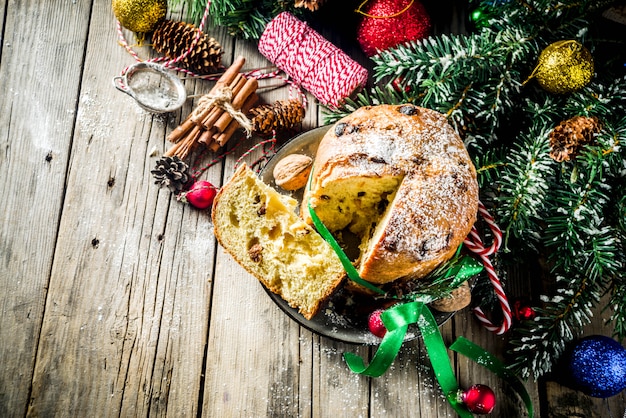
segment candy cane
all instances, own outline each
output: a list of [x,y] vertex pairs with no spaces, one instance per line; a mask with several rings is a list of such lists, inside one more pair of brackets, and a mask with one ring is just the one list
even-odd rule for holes
[[510,327],[512,323],[512,312],[506,295],[489,256],[494,254],[500,247],[502,243],[502,233],[492,217],[480,201],[478,211],[489,227],[493,235],[493,242],[491,246],[485,247],[480,236],[474,226],[464,242],[464,244],[469,250],[479,256],[487,273],[489,279],[493,286],[501,307],[503,314],[503,321],[500,326],[494,325],[486,316],[480,307],[474,308],[474,313],[479,321],[489,330],[499,335],[505,333]]

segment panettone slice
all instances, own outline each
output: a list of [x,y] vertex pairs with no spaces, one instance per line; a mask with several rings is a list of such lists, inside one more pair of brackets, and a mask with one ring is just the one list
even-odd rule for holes
[[236,171],[229,181],[221,188],[215,199],[212,212],[215,234],[219,242],[235,260],[262,283],[269,290],[279,295],[306,318],[311,319],[319,310],[341,284],[345,276],[345,271],[337,255],[328,243],[311,227],[296,215],[297,200],[281,194],[258,178],[256,174],[245,165],[241,165]]

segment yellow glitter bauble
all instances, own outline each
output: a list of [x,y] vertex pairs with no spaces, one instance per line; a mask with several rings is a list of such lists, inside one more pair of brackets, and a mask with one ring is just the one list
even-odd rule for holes
[[542,88],[549,92],[557,94],[571,93],[583,87],[590,82],[594,73],[594,64],[592,56],[588,49],[576,41],[572,40],[562,40],[554,43],[545,48],[540,55],[537,66],[534,71],[533,74]]
[[155,28],[158,22],[165,17],[167,10],[167,0],[112,0],[112,6],[114,14],[122,26],[131,31],[138,33],[145,33],[152,32]]

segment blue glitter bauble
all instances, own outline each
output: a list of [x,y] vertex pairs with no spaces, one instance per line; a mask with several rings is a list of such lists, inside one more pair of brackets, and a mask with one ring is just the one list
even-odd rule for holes
[[611,338],[597,335],[584,338],[579,341],[573,349],[569,365],[571,374],[578,388],[584,393],[593,397],[606,398],[616,395],[626,387],[626,350],[617,342]]

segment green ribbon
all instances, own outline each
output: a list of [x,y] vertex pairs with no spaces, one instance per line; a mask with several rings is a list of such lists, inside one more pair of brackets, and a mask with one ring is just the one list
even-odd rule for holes
[[409,325],[418,321],[423,306],[423,302],[410,302],[408,303],[396,305],[388,309],[381,314],[381,319],[387,331],[369,365],[365,366],[363,359],[359,356],[352,353],[344,353],[344,357],[350,369],[356,373],[372,377],[378,377],[384,374],[396,357],[403,342]]
[[[454,278],[450,284],[450,288],[455,288],[468,279],[479,273],[484,269],[483,265],[471,256],[464,256],[462,260],[457,264],[448,269],[444,275],[433,280],[433,284],[437,284],[454,275]],[[460,245],[455,256],[456,257],[463,245]]]
[[447,399],[450,404],[460,417],[464,417],[473,418],[473,414],[469,412],[459,398],[459,389],[456,378],[449,359],[446,347],[435,319],[426,305],[422,305],[422,313],[418,322],[418,326],[422,335],[427,352],[430,359],[433,370],[441,388]]
[[374,285],[366,281],[359,276],[358,272],[340,246],[336,241],[330,232],[321,221],[311,206],[310,202],[307,202],[308,206],[308,209],[314,225],[319,233],[330,245],[338,256],[349,278],[360,285],[379,294],[384,295],[386,292]]
[[463,337],[458,337],[456,341],[450,346],[450,349],[466,356],[478,364],[483,366],[507,382],[518,394],[523,401],[527,409],[529,418],[533,418],[534,412],[531,398],[523,384],[501,361],[479,346]]

